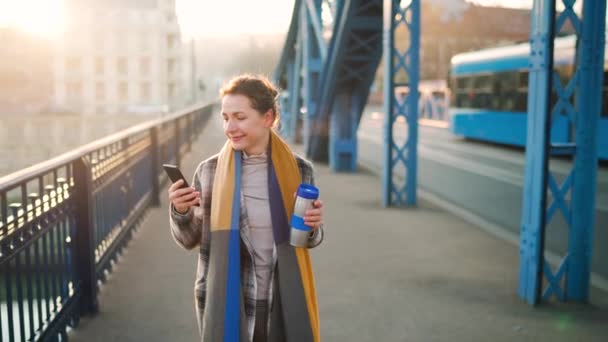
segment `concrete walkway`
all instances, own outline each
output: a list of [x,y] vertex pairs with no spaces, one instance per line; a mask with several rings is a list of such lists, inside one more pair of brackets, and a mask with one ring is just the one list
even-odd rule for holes
[[[374,174],[364,171],[355,174],[334,174],[324,165],[317,165],[317,180],[325,206],[325,242],[311,253],[315,270],[320,308],[322,341],[329,341],[568,341],[608,341],[608,293],[593,288],[590,305],[552,303],[533,308],[519,300],[516,293],[519,261],[517,248],[424,201],[415,209],[382,209],[381,204],[381,182]],[[96,317],[83,319],[79,327],[69,333],[72,341],[199,341],[194,313],[193,290],[197,253],[182,250],[173,241],[169,232],[167,201],[163,192],[163,207],[151,211],[102,290],[100,296],[100,312]],[[215,153],[224,142],[218,115],[210,120],[202,135],[182,164],[182,169],[190,178],[198,162]]]

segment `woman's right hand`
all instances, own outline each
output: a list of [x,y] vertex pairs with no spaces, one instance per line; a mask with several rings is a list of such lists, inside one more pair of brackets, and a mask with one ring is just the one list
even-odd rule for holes
[[200,205],[200,192],[195,191],[195,187],[180,188],[183,184],[183,180],[178,180],[177,182],[173,183],[170,187],[168,191],[169,195],[169,199],[172,204],[177,212],[183,214],[187,212],[189,208],[196,205]]

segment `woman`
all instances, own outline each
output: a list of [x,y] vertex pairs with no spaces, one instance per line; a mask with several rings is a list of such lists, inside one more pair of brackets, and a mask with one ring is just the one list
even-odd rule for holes
[[[279,121],[277,99],[278,91],[265,77],[245,75],[234,78],[221,90],[223,126],[227,141],[218,154],[200,163],[194,175],[193,187],[180,189],[182,181],[178,181],[169,188],[171,207],[170,219],[172,235],[178,244],[187,249],[200,248],[195,287],[197,316],[202,340],[206,342],[229,341],[319,341],[319,322],[313,273],[307,248],[294,248],[289,243],[290,220],[296,191],[300,183],[314,184],[312,165],[292,152],[288,146],[274,131]],[[316,247],[323,240],[322,219],[322,202],[317,199],[304,218],[306,225],[312,228],[308,248]]]

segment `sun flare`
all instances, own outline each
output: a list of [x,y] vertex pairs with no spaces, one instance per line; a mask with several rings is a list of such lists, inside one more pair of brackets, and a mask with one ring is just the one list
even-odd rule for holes
[[13,27],[29,33],[45,37],[52,37],[61,31],[63,22],[63,0],[0,0],[0,27]]

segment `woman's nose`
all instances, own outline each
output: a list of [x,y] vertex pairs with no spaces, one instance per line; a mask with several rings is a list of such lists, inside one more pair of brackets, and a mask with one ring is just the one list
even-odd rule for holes
[[233,120],[227,120],[225,123],[225,128],[226,132],[231,132],[235,131],[236,127]]

